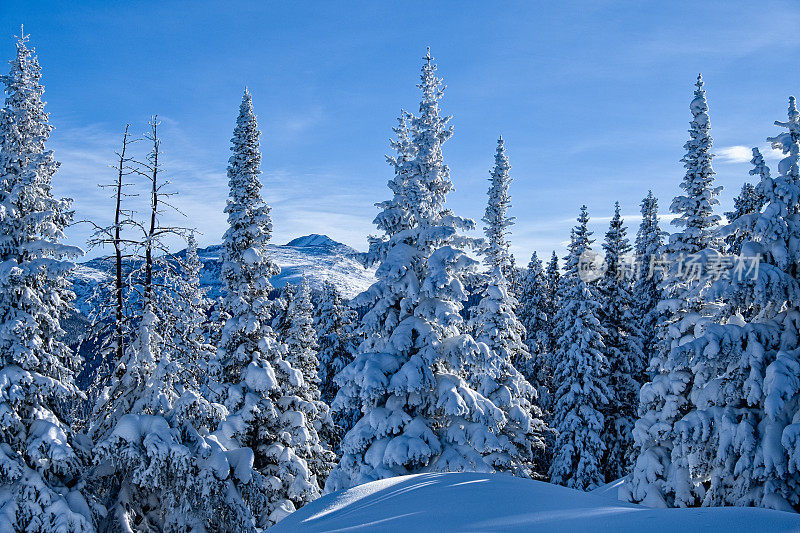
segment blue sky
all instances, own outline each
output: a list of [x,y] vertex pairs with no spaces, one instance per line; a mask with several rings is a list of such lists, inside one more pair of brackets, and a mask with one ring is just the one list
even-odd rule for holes
[[[0,56],[10,59],[21,22],[38,52],[54,131],[51,145],[62,165],[54,181],[57,192],[74,197],[77,216],[107,223],[112,203],[96,185],[113,177],[108,168],[126,122],[139,133],[152,113],[160,115],[167,169],[180,196],[174,200],[189,217],[183,223],[199,228],[201,245],[218,242],[225,228],[226,166],[230,138],[243,86],[251,88],[262,132],[264,196],[273,208],[276,243],[316,231],[361,249],[373,228],[374,203],[387,197],[390,169],[383,160],[399,108],[417,109],[417,80],[426,45],[430,45],[448,87],[441,107],[454,117],[455,134],[444,149],[456,189],[448,201],[457,214],[481,219],[497,136],[503,134],[511,161],[514,226],[512,245],[519,262],[526,263],[532,249],[548,256],[553,248],[561,252],[581,203],[587,204],[600,238],[617,199],[635,235],[641,197],[652,187],[665,213],[683,175],[681,159],[690,116],[688,107],[697,73],[702,72],[707,86],[719,184],[725,186],[721,210],[726,210],[748,174],[749,146],[767,147],[763,139],[777,131],[772,121],[785,118],[788,94],[800,94],[800,5],[796,2],[380,2],[40,2],[28,0],[0,6]],[[89,228],[77,225],[68,235],[73,244],[83,245]]]

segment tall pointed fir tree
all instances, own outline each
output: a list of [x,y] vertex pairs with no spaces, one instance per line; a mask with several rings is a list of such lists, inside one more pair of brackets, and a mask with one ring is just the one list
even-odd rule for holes
[[528,359],[527,348],[524,342],[525,330],[513,311],[517,301],[508,292],[507,282],[503,276],[501,268],[498,264],[490,274],[489,282],[475,311],[471,326],[475,339],[482,344],[478,357],[472,360],[472,368],[466,368],[470,382],[477,391],[503,410],[507,420],[497,434],[501,449],[489,455],[493,469],[500,471],[508,471],[525,477],[538,474],[542,469],[545,449],[544,436],[547,431],[537,404],[538,392],[513,365],[512,360],[524,361]]
[[[296,446],[295,450],[299,456],[306,460],[320,487],[324,486],[327,477],[334,465],[336,457],[332,450],[338,443],[339,437],[331,416],[329,406],[320,399],[319,382],[319,364],[317,356],[318,346],[316,332],[313,326],[313,309],[308,281],[305,275],[293,292],[293,296],[288,305],[287,314],[289,322],[286,337],[288,352],[286,358],[293,368],[301,371],[303,378],[302,383],[296,390],[293,396],[285,396],[280,407],[304,414],[306,425],[291,426],[291,431],[297,432],[295,439],[298,444],[308,439],[307,446]],[[311,440],[304,437],[303,432],[308,431],[307,425],[311,425],[316,433],[317,438]]]
[[558,432],[550,474],[551,482],[582,490],[590,490],[604,483],[603,462],[605,447],[602,438],[605,421],[603,413],[610,399],[607,385],[608,363],[604,354],[603,336],[605,332],[600,322],[601,305],[596,290],[582,270],[584,260],[591,251],[591,233],[588,229],[588,211],[583,205],[578,218],[578,225],[573,229],[566,262],[566,270],[563,278],[560,308],[555,317],[556,346],[554,380],[558,385],[555,396],[553,428]]
[[[331,281],[324,280],[319,303],[314,312],[314,320],[318,341],[319,374],[321,399],[330,406],[339,389],[334,380],[335,376],[351,362],[356,348],[354,329],[357,318],[356,313],[344,303],[341,293]],[[335,421],[346,433],[357,420],[358,412],[350,412],[344,413],[332,413]]]
[[272,289],[269,279],[280,271],[265,251],[272,232],[270,209],[261,197],[259,132],[250,94],[245,89],[231,146],[233,154],[229,160],[228,173],[230,192],[226,209],[229,225],[223,239],[222,279],[225,292],[224,310],[228,314],[217,355],[220,372],[218,393],[229,413],[217,432],[218,438],[229,448],[244,447],[252,450],[254,468],[263,479],[263,502],[251,501],[251,508],[260,527],[268,527],[317,496],[320,490],[317,480],[302,453],[318,444],[318,436],[304,409],[295,409],[303,401],[297,396],[304,385],[303,371],[288,363],[286,346],[278,342],[269,324],[270,303],[268,297]]
[[670,236],[665,255],[669,270],[663,274],[662,289],[664,298],[658,307],[662,312],[658,327],[659,342],[648,368],[653,379],[640,390],[639,416],[634,431],[636,461],[629,490],[631,499],[655,506],[688,506],[696,504],[702,497],[700,490],[680,490],[692,486],[686,481],[690,475],[689,458],[674,449],[674,425],[687,413],[692,392],[692,370],[685,359],[675,359],[673,349],[689,341],[704,331],[717,311],[718,303],[702,297],[710,282],[710,278],[701,266],[711,257],[719,257],[721,245],[718,235],[719,216],[712,212],[722,187],[714,187],[709,116],[702,76],[698,76],[695,93],[690,108],[693,118],[690,124],[690,137],[685,145],[686,153],[683,160],[686,171],[681,187],[686,193],[673,199],[671,210],[678,217],[671,222],[681,229]]
[[513,364],[521,371],[532,384],[536,384],[542,404],[549,403],[548,399],[550,392],[552,370],[549,365],[548,344],[548,333],[549,321],[553,318],[547,316],[547,282],[542,263],[534,250],[524,275],[519,296],[519,319],[525,329],[525,342],[531,357],[527,360],[519,358],[512,360]]
[[178,296],[175,307],[172,311],[175,317],[175,336],[173,344],[177,359],[183,373],[181,381],[198,391],[204,389],[208,386],[209,365],[214,353],[214,349],[207,339],[207,324],[211,303],[207,297],[207,289],[201,286],[201,272],[203,264],[198,255],[197,244],[194,232],[190,232],[187,238],[187,247],[179,265],[180,270],[175,279],[174,290]]
[[632,461],[632,430],[636,417],[639,390],[642,384],[640,380],[646,365],[642,350],[642,340],[633,306],[632,283],[633,273],[629,255],[632,250],[617,201],[603,245],[606,269],[597,283],[597,291],[600,304],[600,321],[605,333],[603,337],[604,352],[608,365],[608,384],[610,400],[604,412],[605,426],[603,437],[606,447],[606,453],[603,465],[606,482],[618,479],[629,472]]
[[505,152],[504,141],[501,136],[497,142],[494,167],[489,178],[488,202],[483,219],[487,245],[484,262],[491,271],[498,265],[506,281],[516,281],[517,274],[515,265],[512,261],[507,238],[510,228],[514,222],[514,218],[506,215],[511,203],[509,192],[509,187],[512,180],[509,174],[510,166],[509,160]]
[[[754,185],[746,182],[742,187],[738,196],[734,198],[734,207],[732,211],[725,213],[728,224],[726,228],[726,233],[730,233],[725,237],[726,253],[732,255],[740,255],[742,244],[751,237],[745,231],[744,227],[740,228],[737,222],[745,216],[759,212],[764,204],[764,198]],[[766,165],[759,149],[754,147],[752,151],[753,155],[751,162],[753,166],[749,173],[761,179],[769,179],[769,169]]]
[[753,309],[750,322],[740,319],[710,325],[693,340],[674,347],[670,359],[690,368],[692,392],[687,412],[670,426],[673,464],[688,464],[688,472],[681,477],[660,476],[660,457],[652,452],[642,460],[642,472],[635,471],[628,496],[632,500],[648,499],[667,506],[710,505],[753,505],[798,512],[800,507],[800,390],[797,377],[800,364],[796,342],[800,334],[800,281],[797,270],[800,259],[800,166],[800,117],[794,97],[790,97],[788,121],[775,124],[787,130],[768,140],[785,154],[773,179],[764,171],[756,188],[766,201],[763,210],[742,216],[736,223],[751,238],[742,244],[742,255],[751,261],[741,266],[734,263],[727,274],[716,281],[709,293],[710,298],[737,296],[745,308]]
[[662,281],[662,271],[659,267],[661,258],[664,237],[666,233],[660,229],[658,215],[658,199],[648,190],[648,195],[642,200],[641,207],[642,220],[638,229],[635,242],[635,259],[637,268],[633,288],[633,304],[634,314],[642,341],[642,349],[645,366],[638,378],[643,382],[646,374],[646,370],[657,348],[658,341],[657,328],[659,320],[658,304],[662,297],[661,285]]
[[[554,250],[545,270],[546,293],[545,306],[545,314],[549,318],[546,330],[547,335],[546,337],[547,343],[545,348],[547,353],[553,354],[555,350],[555,342],[557,339],[554,330],[555,325],[554,318],[560,306],[560,294],[561,274],[558,257]],[[551,368],[554,366],[551,361]]]
[[345,436],[342,445],[342,458],[325,485],[328,492],[382,478],[424,471],[493,471],[493,454],[503,450],[497,432],[507,422],[502,410],[472,388],[462,376],[465,365],[479,355],[480,345],[463,333],[462,304],[467,298],[462,279],[477,266],[461,249],[473,241],[457,232],[474,227],[473,222],[456,216],[445,207],[446,196],[452,189],[448,168],[443,162],[442,145],[453,133],[438,108],[443,91],[432,57],[428,54],[422,69],[420,114],[410,119],[410,146],[403,148],[402,135],[394,145],[401,156],[389,159],[396,172],[389,185],[395,197],[378,205],[383,210],[374,221],[385,236],[371,239],[367,260],[380,263],[376,273],[377,283],[355,299],[355,305],[369,307],[360,326],[365,338],[355,359],[335,378],[340,389],[334,402],[334,409],[360,408],[363,416]]
[[5,86],[6,101],[0,111],[0,528],[4,531],[80,532],[92,530],[93,512],[83,495],[84,483],[81,478],[86,458],[69,423],[68,409],[82,396],[72,380],[80,358],[71,353],[62,339],[61,321],[66,317],[72,297],[66,277],[72,266],[68,259],[80,254],[80,250],[61,244],[63,230],[72,218],[69,200],[53,198],[51,179],[59,166],[46,146],[51,129],[42,99],[41,70],[33,50],[27,47],[28,37],[21,32],[16,44],[16,56],[10,62],[10,73],[0,78]]

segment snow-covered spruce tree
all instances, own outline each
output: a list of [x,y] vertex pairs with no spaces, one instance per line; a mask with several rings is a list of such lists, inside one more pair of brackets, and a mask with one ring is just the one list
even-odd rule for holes
[[[548,353],[553,354],[555,350],[555,346],[557,338],[554,331],[554,318],[560,306],[561,273],[557,253],[553,251],[545,271],[546,295],[544,303],[544,310],[545,314],[548,318],[546,332],[547,343],[544,350]],[[551,362],[551,368],[553,367]]]
[[248,449],[229,450],[220,446],[217,439],[208,438],[208,433],[221,414],[221,406],[211,404],[198,393],[181,382],[182,370],[168,355],[168,348],[156,331],[157,317],[146,303],[144,314],[127,349],[127,367],[119,380],[126,393],[118,398],[118,405],[124,404],[128,412],[120,415],[116,423],[95,448],[96,473],[105,482],[100,493],[106,496],[108,512],[101,522],[100,530],[145,532],[156,531],[254,531],[254,521],[242,495],[253,489],[252,453]]
[[595,289],[581,273],[582,255],[591,252],[591,233],[588,229],[588,211],[583,205],[578,218],[578,225],[573,229],[562,284],[560,307],[555,317],[556,342],[554,380],[558,387],[555,394],[553,427],[558,433],[550,472],[551,482],[582,490],[590,490],[604,483],[603,462],[605,447],[602,438],[605,420],[603,414],[610,398],[607,384],[608,364],[604,355],[603,328],[599,319],[601,304]]
[[41,70],[33,50],[27,47],[28,37],[21,33],[9,74],[0,78],[5,86],[6,99],[0,113],[0,531],[75,532],[92,531],[94,513],[84,496],[84,483],[81,477],[85,467],[85,456],[69,423],[68,409],[82,396],[72,380],[79,360],[62,341],[63,332],[60,323],[68,311],[72,297],[66,277],[72,265],[67,259],[80,254],[80,250],[61,244],[64,228],[71,220],[70,201],[53,198],[51,181],[58,165],[46,145],[51,129],[42,99]]
[[483,219],[487,245],[485,252],[484,262],[491,271],[498,266],[506,280],[513,280],[516,276],[516,272],[512,263],[507,238],[509,230],[515,219],[506,215],[511,205],[509,187],[512,180],[509,174],[510,166],[509,160],[505,152],[504,141],[501,136],[497,142],[494,167],[489,178],[488,202]]
[[551,370],[549,366],[549,357],[547,353],[549,318],[546,313],[547,283],[542,263],[534,251],[524,274],[519,295],[519,319],[525,329],[525,342],[530,355],[529,359],[512,359],[512,363],[523,373],[530,382],[536,384],[540,399],[544,399],[549,396],[549,389],[551,382]]
[[176,276],[173,289],[176,294],[175,305],[169,310],[175,318],[174,339],[171,345],[182,373],[181,381],[189,387],[199,391],[208,386],[209,362],[214,354],[214,347],[207,341],[206,326],[211,304],[206,295],[207,289],[200,285],[200,275],[203,265],[198,255],[197,244],[194,232],[190,232],[187,238],[187,246],[184,257],[180,260],[178,277]]
[[[303,413],[307,423],[303,425],[291,426],[291,431],[298,432],[293,436],[298,443],[308,439],[308,446],[295,448],[299,456],[305,459],[321,488],[334,465],[336,457],[332,450],[337,446],[340,436],[332,419],[329,406],[320,399],[319,382],[319,364],[317,356],[317,338],[313,323],[313,307],[307,278],[303,277],[300,284],[295,288],[293,297],[289,303],[287,315],[289,319],[289,325],[286,335],[287,352],[286,361],[302,373],[303,379],[291,396],[287,395],[280,402],[281,409]],[[301,433],[307,432],[310,425],[316,433],[316,438],[309,438]]]
[[690,126],[690,138],[684,146],[686,153],[682,160],[687,171],[681,184],[684,194],[674,198],[670,210],[677,216],[671,223],[681,229],[669,238],[669,253],[680,254],[690,255],[707,248],[719,249],[721,244],[716,234],[720,217],[713,212],[714,206],[719,204],[717,197],[723,188],[714,186],[714,172],[712,166],[713,155],[710,151],[713,143],[710,133],[710,121],[702,76],[698,76],[693,99],[690,104],[690,110],[693,116]]
[[[750,236],[745,232],[745,228],[739,228],[736,222],[744,216],[759,212],[764,204],[764,198],[754,185],[746,182],[742,187],[740,193],[734,200],[734,210],[725,213],[728,224],[727,229],[733,232],[725,237],[726,253],[732,255],[740,255],[743,242],[750,240]],[[763,157],[758,148],[752,148],[753,157],[751,161],[754,167],[749,173],[761,179],[769,179],[769,170],[764,161]]]
[[645,365],[637,379],[644,381],[646,369],[657,348],[658,341],[657,328],[659,321],[658,303],[662,297],[661,283],[662,271],[656,267],[661,257],[663,240],[666,233],[660,229],[658,217],[658,199],[648,190],[648,195],[642,200],[641,207],[642,220],[637,233],[635,243],[635,257],[637,268],[633,285],[633,300],[632,304],[642,342],[643,361]]
[[[314,325],[316,330],[318,341],[319,374],[321,399],[330,406],[339,388],[334,380],[335,376],[352,361],[356,348],[354,329],[357,317],[354,311],[344,303],[340,292],[332,282],[324,280],[320,300],[314,311]],[[332,413],[337,424],[346,431],[356,422],[353,418],[358,413]]]
[[545,449],[543,437],[547,429],[541,418],[541,412],[536,403],[537,391],[513,365],[512,360],[527,360],[527,348],[524,342],[525,330],[513,311],[517,301],[508,293],[507,284],[498,264],[490,274],[489,282],[471,320],[471,328],[477,341],[482,344],[478,356],[471,359],[472,367],[466,369],[470,382],[477,392],[489,399],[504,411],[506,422],[496,433],[501,449],[487,456],[493,468],[499,471],[509,471],[517,475],[530,476],[540,472]]
[[626,257],[632,251],[617,201],[603,245],[605,256],[606,270],[597,283],[597,292],[600,305],[600,321],[605,333],[603,337],[604,352],[608,365],[608,376],[609,402],[604,411],[605,421],[603,440],[607,447],[603,466],[606,482],[610,482],[628,474],[632,461],[632,432],[638,405],[638,394],[642,384],[640,380],[646,365],[642,351],[642,340],[633,306],[632,285],[633,271]]
[[295,297],[296,289],[296,285],[288,283],[280,289],[278,297],[272,300],[270,307],[271,327],[275,335],[278,340],[285,343],[291,324],[290,308]]
[[494,471],[492,454],[503,450],[497,434],[506,422],[502,410],[472,388],[463,377],[466,362],[478,356],[482,347],[469,336],[461,333],[463,322],[460,312],[466,295],[462,279],[477,266],[461,249],[474,241],[457,233],[475,226],[471,221],[456,216],[445,207],[445,197],[452,189],[448,168],[443,162],[442,145],[453,133],[438,108],[443,91],[429,53],[422,68],[421,82],[422,98],[418,115],[410,119],[411,148],[407,149],[408,158],[390,158],[396,174],[390,184],[394,199],[378,204],[382,211],[374,221],[385,236],[371,239],[367,260],[381,263],[376,271],[377,282],[354,300],[355,305],[368,307],[360,328],[365,336],[354,361],[335,378],[340,389],[334,401],[334,410],[360,408],[363,416],[343,439],[341,460],[328,479],[325,490],[329,492],[386,477],[426,471]]
[[669,268],[662,281],[663,300],[657,305],[661,315],[658,328],[659,341],[648,370],[653,377],[640,391],[639,419],[634,428],[636,462],[625,497],[652,506],[696,506],[702,498],[702,491],[688,481],[690,476],[689,458],[675,449],[674,425],[689,411],[689,399],[692,394],[692,372],[704,370],[690,368],[686,360],[673,358],[673,349],[702,333],[717,312],[718,302],[702,297],[710,283],[710,277],[701,272],[692,271],[692,264],[701,264],[709,257],[718,257],[721,245],[718,235],[719,216],[713,213],[721,187],[714,187],[709,119],[702,79],[699,75],[690,108],[693,118],[690,124],[690,138],[685,145],[687,152],[682,161],[687,170],[681,186],[686,194],[674,198],[671,209],[678,217],[671,222],[681,230],[671,235],[665,249]]
[[254,453],[254,468],[264,480],[263,504],[251,500],[250,505],[259,527],[268,527],[319,494],[318,482],[301,454],[317,445],[317,433],[304,411],[292,408],[301,401],[296,393],[304,384],[303,372],[288,364],[286,346],[277,341],[269,323],[270,303],[268,297],[272,289],[269,279],[280,271],[267,255],[265,248],[271,236],[272,226],[269,207],[261,197],[259,132],[250,94],[245,90],[234,132],[228,170],[230,192],[226,209],[229,225],[223,239],[222,278],[225,292],[224,309],[228,315],[217,354],[220,382],[216,389],[229,414],[215,434],[227,448],[247,447]]

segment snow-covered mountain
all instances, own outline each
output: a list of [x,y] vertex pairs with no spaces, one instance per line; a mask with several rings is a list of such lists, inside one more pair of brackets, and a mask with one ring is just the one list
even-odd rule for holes
[[537,531],[557,533],[599,532],[701,532],[748,533],[756,531],[771,532],[795,532],[800,530],[800,515],[793,513],[756,508],[710,507],[686,509],[653,509],[616,500],[616,487],[604,487],[592,494],[552,484],[499,474],[461,473],[431,473],[396,477],[365,484],[319,498],[290,515],[271,529],[275,533],[305,533],[343,531],[393,532],[397,531],[446,533],[453,532],[526,532]]
[[[365,269],[357,259],[357,251],[324,235],[312,234],[295,239],[284,245],[267,245],[270,257],[281,267],[281,273],[270,280],[275,288],[280,288],[289,283],[298,283],[304,274],[308,279],[312,289],[320,289],[324,280],[329,280],[337,286],[346,298],[350,298],[368,288],[374,281],[374,269]],[[112,265],[98,258],[78,265],[71,277],[76,295],[76,306],[84,314],[88,313],[91,304],[88,300],[97,284],[110,276]],[[221,295],[221,283],[219,278],[221,267],[221,245],[214,245],[197,250],[204,267],[201,274],[201,284],[209,289],[209,296],[215,298]]]

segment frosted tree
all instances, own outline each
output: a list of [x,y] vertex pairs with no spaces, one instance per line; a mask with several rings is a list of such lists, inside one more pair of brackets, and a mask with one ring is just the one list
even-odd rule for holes
[[[308,441],[306,446],[296,449],[297,454],[306,460],[321,487],[336,462],[332,448],[338,445],[339,436],[330,414],[329,406],[320,400],[319,381],[319,364],[317,356],[317,338],[313,323],[313,308],[307,279],[303,277],[300,284],[293,291],[293,296],[289,302],[287,312],[289,322],[286,334],[287,355],[286,360],[292,367],[302,373],[302,383],[294,390],[292,396],[285,396],[281,401],[281,408],[304,414],[306,424],[291,427],[290,431],[296,431],[295,439],[298,443]],[[312,427],[314,432],[310,438],[306,434]]]
[[669,242],[669,251],[674,254],[682,254],[690,255],[707,248],[718,249],[720,245],[716,233],[720,217],[713,212],[714,206],[719,204],[717,197],[723,188],[714,186],[714,172],[712,166],[713,155],[710,151],[713,143],[710,133],[710,121],[702,76],[698,76],[694,96],[689,107],[693,117],[690,126],[690,138],[684,146],[686,153],[682,160],[686,171],[681,187],[685,193],[672,200],[671,211],[677,216],[671,223],[681,230],[671,236]]
[[[409,120],[410,147],[399,150],[401,157],[389,159],[396,173],[389,183],[394,198],[378,205],[381,211],[374,222],[385,235],[371,239],[367,262],[378,262],[377,282],[354,300],[354,305],[368,307],[360,328],[365,337],[353,362],[335,377],[340,389],[334,401],[334,410],[361,409],[362,417],[343,438],[341,460],[328,479],[325,490],[329,492],[377,479],[424,471],[493,471],[491,454],[503,450],[495,431],[507,422],[502,410],[472,388],[463,377],[464,363],[478,357],[481,347],[468,335],[463,334],[462,303],[467,297],[462,279],[476,269],[476,263],[461,250],[473,241],[458,232],[475,227],[471,221],[456,216],[445,207],[445,197],[453,188],[442,154],[442,144],[453,134],[447,118],[439,114],[439,102],[444,91],[429,53],[422,68],[420,113]],[[395,148],[403,147],[401,134]]]
[[230,191],[226,209],[229,226],[223,238],[222,277],[225,292],[224,311],[229,317],[225,324],[217,355],[220,384],[214,389],[229,413],[215,434],[227,449],[242,447],[253,450],[253,467],[264,480],[263,503],[250,501],[251,509],[260,527],[268,527],[319,494],[319,485],[306,460],[308,449],[318,445],[316,432],[305,411],[295,409],[303,400],[297,396],[304,385],[303,371],[289,364],[286,346],[278,342],[269,324],[270,303],[268,297],[272,289],[269,279],[280,271],[265,251],[272,232],[270,209],[261,196],[259,132],[250,94],[245,90],[234,131],[228,169]]
[[597,283],[597,292],[600,305],[600,322],[605,332],[603,339],[605,356],[608,363],[608,384],[610,400],[604,413],[605,425],[603,437],[606,447],[606,454],[603,463],[606,481],[610,482],[626,475],[632,463],[632,430],[636,417],[639,390],[642,384],[640,380],[646,364],[642,350],[642,340],[633,306],[631,248],[617,201],[603,245],[606,269]]
[[70,425],[68,408],[82,397],[72,379],[80,359],[62,342],[61,320],[67,315],[72,297],[66,277],[72,266],[68,259],[81,254],[78,249],[61,244],[64,228],[71,221],[70,200],[53,198],[51,181],[59,165],[46,147],[51,129],[42,99],[41,71],[34,50],[27,48],[28,37],[21,32],[8,75],[1,77],[6,96],[0,116],[0,529],[7,531],[75,532],[92,531],[94,512],[83,495],[85,483],[81,478],[86,457]]
[[548,342],[548,335],[549,321],[553,318],[547,316],[547,282],[542,263],[534,251],[524,275],[519,295],[519,318],[526,331],[525,341],[530,357],[526,359],[512,359],[512,363],[522,372],[530,382],[536,384],[541,398],[549,397],[549,389],[551,381],[551,371],[549,367]]
[[581,270],[582,262],[591,249],[591,233],[588,229],[588,211],[583,205],[578,218],[578,225],[573,229],[563,278],[560,308],[555,317],[556,342],[554,380],[558,387],[555,393],[553,427],[558,433],[550,474],[551,482],[582,490],[590,490],[604,483],[603,460],[606,448],[602,439],[605,422],[603,414],[609,401],[609,393],[607,385],[608,364],[604,354],[603,337],[605,333],[599,319],[601,307],[595,287],[588,282]]
[[540,474],[544,449],[545,424],[541,419],[541,412],[536,404],[537,392],[512,363],[513,360],[527,360],[527,348],[524,342],[525,330],[513,311],[517,301],[508,292],[507,285],[500,266],[495,266],[481,300],[475,310],[472,327],[476,340],[484,345],[476,358],[472,360],[473,368],[467,368],[471,383],[477,391],[503,410],[507,422],[496,432],[501,449],[490,454],[491,465],[498,471],[506,471],[525,476]]
[[551,354],[554,353],[556,337],[554,331],[554,317],[559,307],[561,275],[557,253],[553,251],[545,271],[546,286],[545,313],[549,320],[547,326],[547,340],[546,351]]
[[319,382],[317,350],[318,346],[316,332],[313,327],[313,307],[311,301],[310,290],[307,278],[303,277],[299,285],[291,292],[292,296],[288,302],[286,315],[287,317],[286,342],[289,352],[287,359],[294,368],[299,370],[303,373],[304,381],[308,387],[310,396],[319,396],[318,386]]
[[[354,333],[354,329],[357,318],[355,312],[345,304],[339,291],[331,281],[324,280],[319,303],[314,312],[314,323],[318,340],[319,374],[321,399],[330,406],[339,388],[334,380],[335,376],[351,362],[356,349],[356,341]],[[340,427],[348,431],[354,422],[353,417],[354,413],[333,413],[334,419]]]
[[220,446],[217,439],[208,438],[208,433],[222,416],[222,407],[210,403],[180,380],[182,367],[170,358],[168,348],[156,331],[158,318],[151,310],[151,304],[146,303],[144,314],[126,351],[126,366],[116,368],[124,373],[118,378],[118,386],[125,390],[115,401],[117,420],[96,446],[94,452],[97,471],[105,483],[99,494],[105,495],[108,512],[99,525],[104,530],[143,531],[165,530],[172,531],[254,531],[254,520],[243,498],[259,481],[252,470],[252,451],[245,449],[229,450]]
[[[736,255],[740,254],[742,245],[745,240],[749,240],[750,236],[746,234],[745,228],[740,228],[737,222],[743,217],[760,211],[764,204],[764,197],[751,183],[744,183],[738,196],[734,198],[734,210],[725,213],[728,224],[725,232],[731,232],[725,238],[727,254]],[[750,174],[756,176],[760,179],[770,179],[769,170],[764,161],[763,157],[757,147],[752,149],[753,157],[751,161],[754,168],[750,170]]]
[[291,324],[290,308],[295,297],[296,289],[295,285],[287,283],[281,290],[278,297],[271,302],[271,327],[277,338],[282,341],[285,341]]
[[509,229],[514,222],[514,218],[507,215],[511,202],[509,191],[509,187],[512,180],[509,174],[510,166],[509,160],[505,152],[504,141],[501,136],[497,142],[494,167],[489,178],[488,202],[483,219],[487,245],[484,261],[490,270],[496,267],[500,268],[506,280],[516,280],[516,270],[512,262],[507,239]]
[[692,395],[692,369],[686,359],[673,357],[674,348],[690,341],[703,332],[718,311],[718,302],[705,296],[711,280],[707,272],[693,268],[719,256],[720,244],[717,228],[720,217],[713,213],[721,187],[714,187],[709,119],[702,79],[699,75],[690,108],[693,118],[690,124],[690,137],[685,146],[687,152],[682,161],[687,170],[681,186],[685,194],[674,199],[671,208],[676,217],[672,223],[681,229],[670,237],[666,249],[669,270],[664,274],[661,287],[664,299],[657,305],[661,315],[658,328],[659,342],[650,362],[651,382],[645,384],[640,391],[639,417],[634,429],[636,463],[634,467],[631,487],[632,499],[654,506],[695,506],[702,497],[702,491],[687,481],[690,476],[689,457],[674,449],[674,425],[690,410],[689,399]]
[[201,286],[200,274],[204,265],[198,256],[197,243],[194,232],[190,232],[187,238],[187,247],[184,256],[180,262],[180,271],[171,288],[176,294],[174,306],[169,310],[174,317],[174,339],[171,345],[183,374],[182,381],[192,388],[198,390],[204,389],[208,382],[209,363],[214,353],[214,348],[206,339],[206,322],[208,318],[210,303],[206,295],[207,289]]
[[[635,239],[635,259],[638,267],[634,278],[632,307],[642,341],[643,359],[647,365],[657,350],[658,338],[657,328],[659,321],[658,303],[662,297],[661,285],[662,281],[662,271],[658,268],[661,257],[664,237],[666,233],[660,229],[658,215],[658,199],[648,190],[648,195],[642,200],[641,207],[642,219]],[[646,367],[641,369],[643,373],[638,379],[643,379]]]

